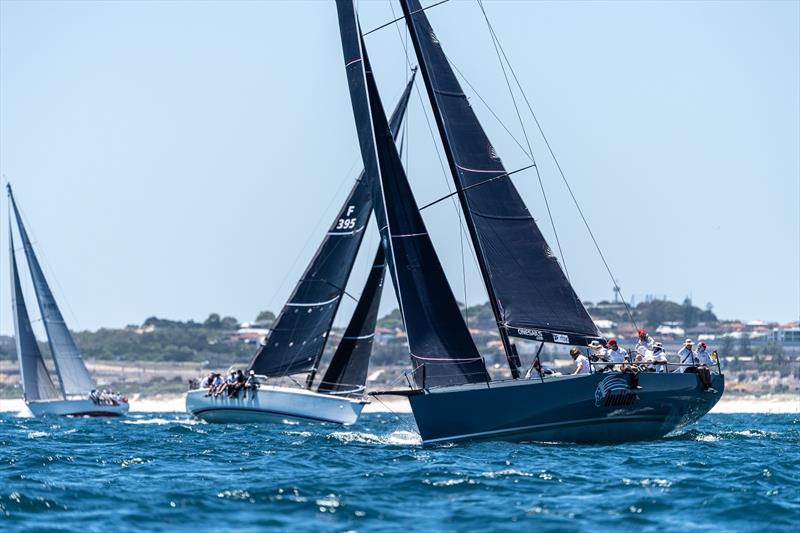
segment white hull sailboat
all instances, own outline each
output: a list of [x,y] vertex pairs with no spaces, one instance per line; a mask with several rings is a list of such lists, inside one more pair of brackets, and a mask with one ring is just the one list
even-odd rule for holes
[[320,422],[351,425],[357,422],[366,401],[360,398],[350,398],[327,394],[323,394],[297,387],[263,386],[256,391],[254,396],[249,390],[246,397],[240,393],[237,397],[229,397],[226,393],[218,396],[209,395],[205,389],[193,390],[188,393],[186,399],[186,410],[201,419],[213,423],[240,423],[263,422],[283,423],[300,422]]
[[27,401],[26,404],[28,408],[35,417],[52,416],[75,416],[98,417],[112,417],[124,415],[128,412],[129,406],[127,402],[119,402],[116,404],[99,404],[87,399],[71,399],[63,400],[56,399],[52,400],[47,400]]
[[[346,294],[345,289],[373,208],[372,201],[373,178],[362,172],[288,301],[281,311],[264,343],[255,354],[248,368],[259,380],[260,385],[254,397],[251,390],[239,390],[237,395],[231,396],[225,391],[218,395],[209,395],[206,389],[193,390],[187,394],[186,408],[189,413],[209,422],[262,422],[307,421],[333,423],[348,425],[356,423],[366,402],[364,392],[384,277],[385,265],[384,247],[379,245],[371,270],[350,321],[321,381],[314,390],[314,381],[340,301]],[[394,136],[399,132],[414,79],[412,75],[392,116],[390,128]],[[283,386],[269,381],[298,375],[305,374],[305,388],[297,381],[295,386]]]
[[12,288],[12,303],[15,332],[16,347],[26,405],[34,416],[119,416],[128,412],[128,404],[126,400],[91,399],[90,395],[97,387],[83,361],[58,307],[36,256],[16,205],[10,185],[7,186],[9,202],[15,218],[19,235],[23,248],[58,380],[54,382],[48,369],[33,331],[24,298],[15,254],[13,230],[9,225],[10,264]]

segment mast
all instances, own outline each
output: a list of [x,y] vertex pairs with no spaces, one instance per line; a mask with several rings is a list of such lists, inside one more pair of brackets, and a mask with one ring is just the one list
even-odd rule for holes
[[486,382],[490,380],[483,361],[470,335],[423,221],[400,160],[394,139],[390,132],[360,31],[353,0],[336,0],[345,68],[359,143],[366,172],[373,176],[373,202],[382,242],[406,329],[415,382],[422,388]]
[[[390,127],[393,137],[398,136],[405,117],[412,87],[414,83],[416,75],[416,68],[412,70],[412,74],[392,114]],[[323,349],[319,352],[309,373],[306,380],[306,388],[311,390],[322,357],[324,353],[324,347],[328,337],[326,334],[323,344]],[[362,177],[366,174],[362,172]],[[352,269],[353,263],[350,264]],[[341,300],[337,304],[338,311],[338,304]]]
[[[510,341],[504,319],[499,308],[498,301],[487,265],[481,242],[478,236],[473,219],[469,216],[470,208],[467,202],[465,192],[456,180],[455,186],[466,224],[472,241],[476,249],[477,260],[499,332],[508,364],[514,379],[520,378],[520,363],[519,358]],[[415,50],[437,126],[452,176],[458,176],[458,170],[453,151],[448,139],[443,120],[443,116],[433,91],[430,72],[420,48],[420,44],[415,25],[411,19],[411,10],[406,0],[400,0],[402,9]],[[420,7],[415,7],[415,11]]]

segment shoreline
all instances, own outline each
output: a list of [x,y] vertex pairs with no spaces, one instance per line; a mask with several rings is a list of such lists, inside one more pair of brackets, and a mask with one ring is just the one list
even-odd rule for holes
[[[709,412],[719,414],[800,414],[800,396],[791,394],[774,394],[765,396],[737,395],[726,396]],[[185,413],[184,395],[156,395],[144,397],[132,396],[130,400],[130,413]],[[407,400],[403,398],[384,399],[373,399],[365,408],[363,413],[411,413],[410,407]],[[28,413],[22,399],[0,399],[0,412]]]

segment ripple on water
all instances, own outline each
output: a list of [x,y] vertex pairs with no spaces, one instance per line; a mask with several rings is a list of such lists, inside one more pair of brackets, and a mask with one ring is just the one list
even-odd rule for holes
[[119,420],[72,419],[46,420],[0,415],[0,518],[20,530],[96,529],[98,523],[113,531],[196,530],[199,523],[234,530],[394,531],[437,530],[679,530],[685,528],[752,531],[769,524],[770,530],[791,531],[800,518],[798,469],[800,465],[800,426],[797,415],[709,415],[696,426],[679,435],[656,441],[613,446],[487,442],[422,447],[410,415],[365,415],[356,427],[345,428],[307,424],[283,425],[219,425],[202,423],[182,415],[138,414]]

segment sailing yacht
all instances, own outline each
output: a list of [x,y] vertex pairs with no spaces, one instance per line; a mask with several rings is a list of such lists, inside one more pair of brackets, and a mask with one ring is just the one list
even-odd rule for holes
[[84,363],[59,309],[36,256],[24,225],[9,184],[7,188],[10,206],[13,212],[22,245],[58,379],[56,386],[48,370],[34,334],[23,295],[16,258],[12,227],[9,223],[9,236],[12,303],[16,345],[25,403],[34,416],[117,416],[125,414],[129,408],[127,401],[91,399],[90,394],[96,390],[96,385]]
[[387,125],[353,0],[336,0],[347,80],[366,174],[374,176],[373,202],[389,269],[405,325],[414,381],[409,389],[381,393],[407,396],[424,444],[483,439],[499,439],[511,441],[620,442],[657,438],[697,421],[715,405],[724,391],[724,375],[713,375],[711,391],[704,391],[696,373],[641,373],[638,388],[625,373],[599,373],[553,377],[521,378],[519,358],[512,337],[565,346],[585,346],[603,339],[551,251],[474,112],[419,1],[399,0],[414,49],[464,218],[493,311],[511,373],[511,380],[493,380],[469,333],[424,224]]
[[[373,209],[371,177],[362,172],[307,268],[275,321],[269,334],[254,356],[248,368],[254,372],[261,383],[255,392],[241,390],[235,398],[224,394],[210,396],[205,388],[189,391],[186,398],[186,408],[189,413],[208,422],[275,422],[298,421],[325,422],[349,425],[357,421],[366,402],[364,392],[383,284],[385,268],[384,247],[379,245],[368,277],[350,321],[320,383],[314,389],[314,383],[333,321],[342,298],[347,295],[345,289]],[[415,75],[413,73],[392,115],[391,135],[397,135],[404,117]]]

